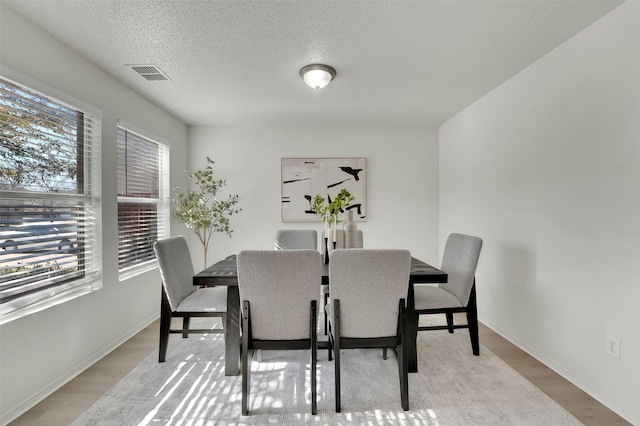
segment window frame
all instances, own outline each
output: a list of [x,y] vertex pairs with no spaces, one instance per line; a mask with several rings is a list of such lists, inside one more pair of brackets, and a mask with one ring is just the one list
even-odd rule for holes
[[[159,157],[158,162],[158,198],[146,198],[122,196],[118,194],[117,198],[118,210],[118,233],[120,238],[120,208],[121,204],[147,204],[156,206],[157,224],[156,240],[167,238],[170,236],[170,145],[164,140],[137,126],[122,119],[118,119],[116,134],[117,138],[121,129],[158,146]],[[155,253],[143,262],[129,266],[120,267],[120,252],[121,248],[118,244],[118,267],[119,281],[121,282],[146,272],[157,268]],[[116,157],[116,164],[119,168],[119,161]]]
[[83,222],[82,229],[88,240],[83,241],[81,256],[83,268],[82,276],[59,282],[53,282],[38,289],[12,298],[0,304],[0,325],[63,303],[99,289],[103,286],[102,248],[101,237],[102,233],[101,172],[102,111],[71,96],[12,70],[4,66],[0,77],[9,83],[21,87],[38,95],[82,113],[83,117],[83,124],[81,129],[83,144],[76,147],[82,152],[84,171],[83,176],[78,176],[78,184],[82,186],[82,193],[75,194],[38,191],[0,190],[0,198],[19,202],[27,200],[42,200],[50,203],[75,201],[81,206]]

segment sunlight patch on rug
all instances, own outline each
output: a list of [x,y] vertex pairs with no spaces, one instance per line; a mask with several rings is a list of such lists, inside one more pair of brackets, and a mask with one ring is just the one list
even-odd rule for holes
[[335,413],[334,384],[334,364],[327,360],[327,350],[318,351],[318,415],[311,415],[309,351],[262,351],[262,362],[252,361],[249,416],[241,416],[241,376],[224,376],[224,342],[221,334],[204,335],[200,338],[183,339],[178,335],[171,335],[165,364],[157,362],[157,351],[152,354],[76,420],[73,426],[240,425],[360,424],[373,425],[422,425],[439,426],[462,425],[581,425],[579,421],[483,346],[479,358],[472,355],[467,331],[458,332],[452,335],[445,332],[420,332],[418,340],[419,372],[409,374],[410,411],[403,411],[400,402],[397,362],[392,354],[384,361],[380,350],[348,350],[342,352],[342,413]]

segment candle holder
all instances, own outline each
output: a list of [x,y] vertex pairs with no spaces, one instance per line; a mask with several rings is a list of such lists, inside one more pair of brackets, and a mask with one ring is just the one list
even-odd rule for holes
[[325,265],[329,263],[328,241],[328,237],[325,237],[324,240],[324,254],[323,252],[324,258],[323,260]]

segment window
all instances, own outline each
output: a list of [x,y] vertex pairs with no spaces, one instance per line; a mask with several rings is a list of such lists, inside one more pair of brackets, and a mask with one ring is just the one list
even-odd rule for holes
[[169,169],[169,151],[167,146],[153,141],[130,130],[125,126],[119,126],[117,140],[118,188],[118,257],[121,280],[156,266],[153,244],[158,239],[166,238],[169,233],[169,205],[168,201]]
[[67,98],[68,102],[58,100],[0,76],[0,323],[4,323],[96,289],[101,287],[100,237],[100,114],[89,107],[78,107],[79,103],[61,94],[57,98]]

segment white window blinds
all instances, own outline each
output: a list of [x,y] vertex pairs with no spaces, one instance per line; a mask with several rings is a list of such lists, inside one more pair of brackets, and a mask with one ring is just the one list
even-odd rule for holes
[[155,257],[152,244],[159,239],[166,238],[169,234],[169,188],[169,151],[167,146],[153,141],[124,127],[119,127],[117,141],[118,185],[118,257],[121,279],[125,278],[155,266]]
[[101,122],[99,113],[75,107],[1,77],[0,79],[0,324],[101,287],[100,236],[100,144]]

